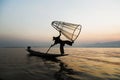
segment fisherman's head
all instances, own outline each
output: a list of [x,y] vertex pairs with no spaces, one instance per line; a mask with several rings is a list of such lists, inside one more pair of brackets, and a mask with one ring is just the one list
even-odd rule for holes
[[29,46],[28,45],[27,50],[31,50],[31,46]]

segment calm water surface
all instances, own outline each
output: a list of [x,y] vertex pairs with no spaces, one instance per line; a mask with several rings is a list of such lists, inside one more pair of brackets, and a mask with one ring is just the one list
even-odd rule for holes
[[[53,61],[44,59],[44,58],[39,57],[35,56],[31,56],[27,55],[30,54],[24,49],[26,48],[0,48],[0,80],[120,80],[120,48],[66,48],[65,50],[66,54],[70,54],[68,56],[60,57]],[[46,52],[47,48],[33,48],[33,50],[38,51]],[[53,48],[55,49],[50,50],[50,53],[54,53],[59,54],[59,49],[57,48]]]

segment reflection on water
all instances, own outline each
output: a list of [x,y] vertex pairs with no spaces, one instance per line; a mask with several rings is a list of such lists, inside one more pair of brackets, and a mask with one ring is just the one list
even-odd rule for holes
[[[51,78],[54,78],[56,80],[81,80],[79,79],[86,80],[84,79],[89,80],[89,79],[92,80],[90,79],[97,80],[101,79],[103,78],[96,77],[92,75],[88,74],[87,74],[84,72],[79,71],[75,71],[74,69],[67,67],[69,66],[60,60],[56,58],[51,60],[52,59],[46,58],[42,58],[44,65],[44,66],[48,68],[47,72],[52,71],[53,76],[52,74]],[[32,56],[28,56],[28,62],[30,63],[31,62],[30,58],[32,58]],[[43,72],[45,73],[44,70]],[[47,73],[50,74],[52,73]]]
[[[70,52],[68,53],[72,54],[70,56],[65,58],[65,60],[63,58],[63,61],[65,61],[67,60],[67,64],[72,68],[77,71],[81,72],[97,77],[102,78],[102,80],[107,80],[105,79],[112,80],[119,80],[120,78],[120,53],[119,48],[92,48],[84,49],[86,48],[79,49],[80,48],[76,49],[67,49],[67,51],[68,51],[72,50],[70,51],[76,50],[76,52],[74,52],[74,54]],[[89,76],[88,78],[90,78]],[[86,80],[88,80],[87,78]],[[100,78],[99,80],[101,80]],[[112,55],[114,56],[111,56]]]
[[[24,50],[26,49],[20,48],[1,48],[0,51],[0,80],[120,80],[120,53],[119,48],[66,48],[66,54],[70,54],[68,56],[60,57],[53,59],[49,59],[33,56],[29,56],[27,51]],[[34,50],[39,51],[45,51],[48,49],[42,48],[34,48]],[[59,50],[56,48],[50,51],[50,52],[54,53],[58,53]]]
[[[73,69],[68,68],[66,64],[60,60],[56,58],[52,59],[46,58],[43,57],[43,59],[41,56],[40,60],[42,58],[44,65],[44,66],[48,68],[47,72],[50,71],[54,72],[52,74],[54,75],[52,77],[56,80],[79,80],[70,76],[70,75],[74,75],[75,73]],[[30,65],[31,60],[29,59],[33,57],[28,55],[28,62]],[[47,73],[50,74],[52,73]],[[47,77],[48,77],[48,76],[47,75]]]

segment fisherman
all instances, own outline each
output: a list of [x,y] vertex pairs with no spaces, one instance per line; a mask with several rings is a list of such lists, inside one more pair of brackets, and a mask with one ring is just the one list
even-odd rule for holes
[[27,51],[31,51],[31,46],[28,46],[27,49]]
[[60,51],[61,55],[64,55],[64,48],[65,44],[70,45],[68,46],[73,46],[71,45],[75,42],[74,41],[62,40],[60,39],[61,33],[61,31],[59,31],[59,36],[57,37],[53,37],[54,44],[53,44],[49,47],[52,47],[57,44],[60,44]]

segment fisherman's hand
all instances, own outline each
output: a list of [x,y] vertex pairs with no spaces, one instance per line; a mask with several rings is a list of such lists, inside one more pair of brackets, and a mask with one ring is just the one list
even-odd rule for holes
[[49,47],[53,47],[55,45],[53,44]]

